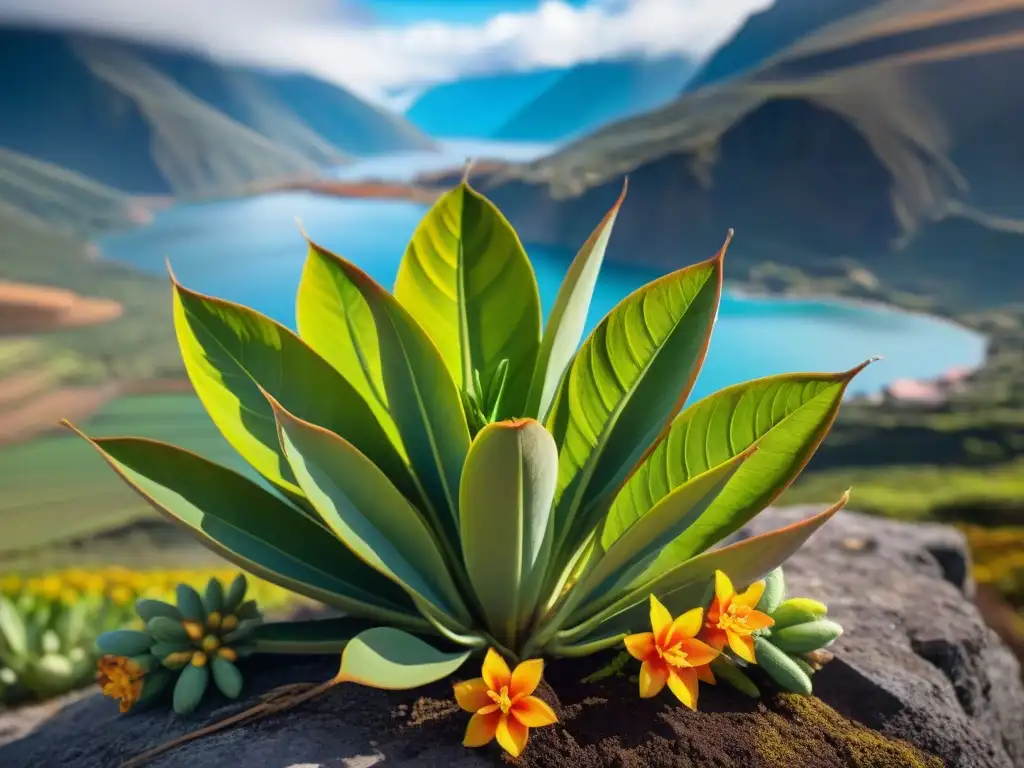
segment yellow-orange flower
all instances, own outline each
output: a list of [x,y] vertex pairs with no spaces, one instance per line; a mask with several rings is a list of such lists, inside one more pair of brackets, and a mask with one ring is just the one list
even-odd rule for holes
[[640,696],[645,699],[655,696],[667,685],[680,702],[695,710],[698,696],[698,680],[714,684],[715,680],[708,664],[719,655],[719,651],[695,638],[701,628],[703,608],[695,608],[674,619],[666,607],[652,594],[650,598],[650,616],[652,631],[627,636],[624,641],[629,654],[642,662],[640,673]]
[[468,724],[463,743],[467,747],[478,747],[486,745],[496,738],[500,746],[514,757],[519,757],[526,745],[530,729],[557,723],[557,716],[545,702],[532,695],[540,683],[543,672],[543,660],[537,659],[524,661],[511,671],[506,663],[494,649],[489,649],[482,666],[482,677],[456,684],[454,688],[456,701],[463,710],[474,713]]
[[126,713],[137,700],[141,694],[143,681],[143,671],[140,666],[129,658],[107,655],[100,658],[97,664],[97,681],[101,688],[104,695],[119,700],[119,709],[120,713]]
[[765,581],[752,583],[743,593],[737,594],[728,576],[721,571],[715,571],[715,596],[708,611],[702,638],[711,646],[721,650],[727,645],[740,658],[749,663],[756,663],[752,633],[757,630],[774,626],[774,621],[770,616],[755,609],[765,589]]

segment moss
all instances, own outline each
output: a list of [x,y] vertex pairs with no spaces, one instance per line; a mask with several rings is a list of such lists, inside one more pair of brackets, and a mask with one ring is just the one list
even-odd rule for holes
[[[943,768],[944,764],[939,758],[925,754],[906,742],[889,738],[847,719],[816,697],[806,697],[794,694],[782,694],[777,697],[777,704],[783,716],[773,715],[759,733],[766,755],[776,759],[769,764],[784,768],[800,763],[793,755],[806,750],[817,750],[822,740],[827,741],[844,760],[844,764],[858,768]],[[778,723],[784,723],[783,730],[777,730]]]

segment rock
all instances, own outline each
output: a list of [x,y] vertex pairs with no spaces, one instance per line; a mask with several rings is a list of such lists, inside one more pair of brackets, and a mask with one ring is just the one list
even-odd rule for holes
[[[847,631],[833,647],[835,658],[814,679],[816,698],[774,693],[764,677],[757,677],[765,696],[756,702],[723,685],[701,687],[699,713],[676,706],[667,691],[652,701],[637,699],[636,682],[623,674],[585,685],[581,679],[606,661],[607,657],[552,663],[540,694],[555,706],[562,723],[532,731],[528,750],[515,764],[529,768],[567,764],[577,768],[661,766],[743,766],[747,768],[915,767],[1006,768],[1024,764],[1024,690],[1017,661],[985,625],[969,600],[968,561],[963,539],[954,529],[933,525],[916,526],[842,512],[787,564],[789,594],[822,598]],[[459,745],[468,716],[455,706],[447,682],[416,692],[385,692],[345,685],[288,713],[205,737],[152,760],[153,768],[241,765],[274,768],[360,768],[377,765],[474,767],[503,764],[497,746],[469,751]],[[6,768],[70,765],[80,768],[107,768],[156,745],[243,709],[253,702],[233,703],[211,698],[196,715],[183,719],[161,709],[118,715],[116,703],[95,695],[69,705],[26,737],[0,748],[0,764]],[[336,670],[336,658],[250,658],[246,671],[246,693],[252,696],[288,682],[327,680]],[[797,520],[812,509],[768,510],[745,533],[755,533]],[[477,676],[477,669],[466,666],[463,677]]]

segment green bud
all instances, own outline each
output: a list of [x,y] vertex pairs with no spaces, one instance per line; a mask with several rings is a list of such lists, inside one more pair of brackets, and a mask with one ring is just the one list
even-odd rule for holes
[[817,620],[823,618],[827,612],[827,607],[821,602],[808,598],[791,598],[783,602],[770,614],[775,622],[773,631],[785,627]]
[[764,638],[755,638],[755,657],[759,666],[781,687],[788,691],[805,695],[810,695],[812,691],[812,686],[810,678],[800,667],[793,658]]
[[163,641],[153,644],[151,651],[152,654],[160,658],[164,658],[175,653],[188,651],[190,653],[194,650],[191,643],[187,640],[183,641]]
[[203,623],[206,618],[207,612],[200,596],[197,591],[187,584],[178,584],[176,590],[178,607],[185,619],[191,621],[199,623]]
[[185,641],[189,640],[189,636],[181,621],[165,616],[156,616],[147,622],[147,629],[155,640],[168,642]]
[[210,673],[207,667],[201,666],[187,665],[178,677],[173,694],[173,710],[180,715],[190,714],[200,703],[209,683]]
[[263,624],[262,619],[257,618],[255,619],[248,619],[240,622],[237,629],[223,636],[222,641],[226,644],[232,643],[243,640],[251,634],[253,630]]
[[842,633],[842,627],[837,623],[827,620],[820,620],[786,627],[772,633],[771,640],[774,645],[789,653],[805,653],[826,647],[837,639]]
[[232,662],[218,655],[212,658],[210,666],[214,681],[218,689],[229,699],[234,699],[238,697],[242,689],[243,681],[241,673]]
[[203,602],[207,614],[218,613],[222,610],[225,595],[222,585],[216,578],[211,577],[207,585],[203,598]]
[[711,663],[710,667],[716,678],[724,680],[740,692],[753,698],[760,698],[760,692],[755,683],[736,665],[729,662],[716,660]]
[[222,614],[227,614],[234,613],[241,604],[247,589],[247,582],[244,574],[239,573],[229,586],[223,600],[223,604],[221,610]]
[[782,602],[785,596],[785,586],[782,568],[778,567],[769,573],[765,578],[765,589],[763,594],[756,607],[757,610],[770,615],[777,609]]
[[96,644],[101,654],[125,657],[140,655],[148,652],[153,644],[153,639],[148,632],[133,630],[114,630],[103,634],[97,639]]
[[138,615],[147,623],[151,620],[157,617],[165,617],[180,623],[183,619],[181,612],[177,607],[163,601],[151,599],[140,599],[135,604],[135,608]]

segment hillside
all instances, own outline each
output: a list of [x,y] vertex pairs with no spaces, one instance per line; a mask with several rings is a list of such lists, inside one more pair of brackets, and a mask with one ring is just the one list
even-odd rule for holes
[[73,171],[121,191],[137,194],[207,195],[239,190],[255,180],[313,175],[324,162],[342,162],[346,155],[429,147],[432,142],[397,116],[387,114],[336,87],[306,77],[217,65],[198,56],[76,34],[0,28],[0,101],[4,106],[4,119],[0,123],[0,146]]
[[1016,1],[889,0],[798,41],[748,75],[685,95],[661,110],[607,127],[533,164],[503,167],[475,179],[522,230],[525,240],[576,248],[617,195],[624,175],[630,176],[630,197],[618,218],[609,257],[673,267],[711,253],[730,226],[738,231],[731,254],[734,277],[767,260],[819,274],[864,267],[888,284],[910,292],[941,280],[943,301],[966,305],[1020,300],[1014,274],[1024,277],[1024,265],[1010,255],[1024,247],[1024,192],[1019,171],[1024,154],[1020,131],[1024,113],[1024,3]]
[[419,96],[406,112],[406,118],[435,136],[484,138],[507,141],[553,142],[584,134],[608,123],[658,107],[676,96],[693,70],[692,62],[680,56],[654,59],[632,58],[584,63],[568,68],[553,68],[524,72],[470,77],[432,87]]

